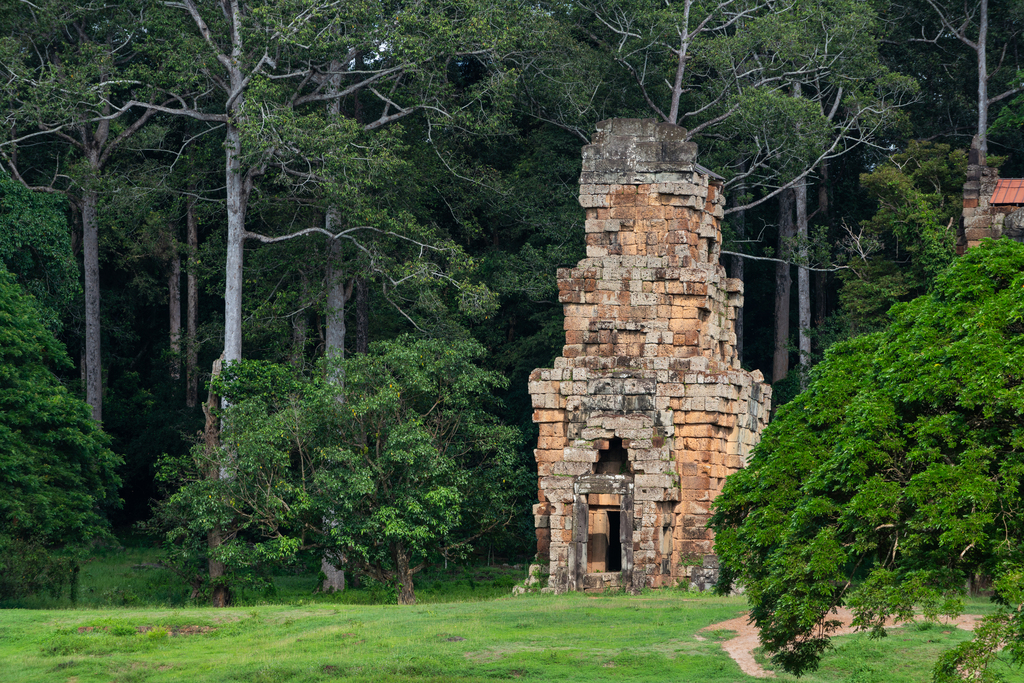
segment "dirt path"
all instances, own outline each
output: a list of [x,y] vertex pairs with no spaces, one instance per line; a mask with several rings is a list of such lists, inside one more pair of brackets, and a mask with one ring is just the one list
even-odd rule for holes
[[[744,673],[757,678],[773,678],[775,673],[763,669],[755,660],[753,652],[760,645],[757,628],[748,621],[748,617],[745,615],[705,627],[702,631],[731,630],[736,632],[737,636],[721,643],[722,647],[739,666]],[[848,609],[843,608],[829,618],[841,621],[843,625],[833,635],[839,636],[855,633],[856,629],[850,626],[853,616]],[[973,631],[977,622],[982,618],[977,615],[962,615],[955,620],[943,619],[940,623],[957,626],[962,629]],[[697,634],[697,639],[704,639]]]

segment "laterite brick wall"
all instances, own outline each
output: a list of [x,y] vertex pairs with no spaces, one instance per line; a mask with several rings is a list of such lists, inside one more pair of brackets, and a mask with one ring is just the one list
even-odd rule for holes
[[[705,528],[710,504],[728,475],[743,466],[768,417],[771,390],[759,372],[742,371],[736,360],[734,322],[737,308],[743,305],[742,281],[727,278],[719,259],[724,201],[720,182],[696,163],[697,146],[685,139],[685,129],[651,120],[615,119],[599,123],[591,144],[584,147],[579,201],[586,211],[587,257],[574,268],[558,270],[560,298],[564,305],[566,343],[553,368],[533,371],[529,386],[540,434],[536,450],[539,503],[534,507],[539,554],[550,558],[551,584],[557,592],[620,586],[631,591],[688,581],[704,587],[716,577],[712,534]],[[621,537],[611,539],[617,524]]]

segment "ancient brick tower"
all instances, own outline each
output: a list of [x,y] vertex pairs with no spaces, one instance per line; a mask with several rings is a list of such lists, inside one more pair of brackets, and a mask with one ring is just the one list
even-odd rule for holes
[[540,434],[536,456],[539,474],[539,503],[534,507],[539,555],[550,557],[551,585],[558,592],[620,586],[630,592],[687,581],[705,588],[717,575],[711,534],[705,527],[710,503],[730,473],[742,468],[766,421],[772,392],[759,373],[741,370],[734,351],[735,308],[742,306],[742,282],[727,278],[719,259],[724,201],[720,183],[695,162],[697,149],[680,127],[647,119],[614,119],[599,123],[591,144],[584,147],[579,203],[586,209],[587,257],[574,268],[558,270],[560,298],[564,305],[566,344],[553,369],[534,370],[529,386]]

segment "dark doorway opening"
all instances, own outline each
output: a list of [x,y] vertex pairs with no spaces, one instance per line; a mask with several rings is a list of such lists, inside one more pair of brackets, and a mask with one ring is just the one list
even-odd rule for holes
[[628,474],[628,459],[626,450],[623,446],[621,438],[616,437],[609,440],[609,448],[600,450],[597,465],[596,463],[595,474]]
[[622,571],[621,561],[622,553],[620,535],[620,511],[607,511],[608,525],[608,545],[606,559],[606,571],[611,572]]

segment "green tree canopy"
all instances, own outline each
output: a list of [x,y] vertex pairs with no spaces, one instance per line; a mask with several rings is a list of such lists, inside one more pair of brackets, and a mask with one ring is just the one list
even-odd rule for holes
[[947,268],[955,256],[956,224],[962,209],[962,187],[968,159],[963,150],[953,149],[948,145],[910,140],[906,150],[894,154],[871,172],[860,175],[861,184],[878,204],[874,216],[861,222],[858,230],[848,228],[841,244],[850,257],[849,270],[843,272],[840,300],[854,333],[878,330],[887,323],[886,313],[893,304],[913,298],[927,292],[937,276]]
[[1002,640],[1017,660],[1024,654],[1024,618],[1019,610],[1024,538],[1021,485],[1024,467],[1024,245],[1002,239],[971,250],[938,279],[932,293],[893,307],[889,329],[834,345],[815,372],[810,389],[782,408],[755,450],[748,468],[728,479],[711,522],[723,570],[719,589],[744,585],[762,641],[775,663],[796,674],[814,668],[829,643],[831,609],[845,605],[855,611],[855,623],[881,636],[885,618],[909,619],[918,605],[929,615],[956,613],[966,582],[977,573],[995,579],[996,598],[1011,605],[989,621],[998,633],[985,644],[968,646],[942,660],[947,672],[966,665],[982,667]]
[[[418,341],[402,338],[372,345],[369,352],[342,361],[344,388],[326,377],[302,378],[289,366],[250,361],[230,364],[215,385],[232,405],[224,413],[223,449],[195,448],[191,463],[168,462],[168,473],[186,480],[163,508],[163,519],[171,523],[170,540],[198,539],[190,548],[198,548],[207,531],[219,524],[226,540],[213,554],[239,575],[261,561],[286,559],[306,550],[324,551],[384,583],[398,586],[400,603],[415,602],[412,577],[428,559],[464,555],[472,538],[510,522],[519,474],[514,471],[517,430],[500,425],[487,409],[492,390],[506,383],[500,375],[479,369],[475,363],[485,351],[478,343],[466,341]],[[232,476],[217,479],[206,476],[229,465]]]
[[35,297],[47,328],[56,333],[61,330],[61,317],[71,305],[80,288],[78,280],[78,268],[72,253],[64,199],[54,195],[35,193],[0,171],[0,260],[26,290]]
[[70,365],[63,348],[43,325],[38,304],[20,291],[11,274],[0,268],[0,523],[1,535],[46,546],[60,546],[85,542],[107,531],[104,509],[119,503],[116,492],[119,480],[114,471],[120,461],[106,446],[108,440],[90,416],[89,406],[70,394],[50,368]]

